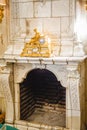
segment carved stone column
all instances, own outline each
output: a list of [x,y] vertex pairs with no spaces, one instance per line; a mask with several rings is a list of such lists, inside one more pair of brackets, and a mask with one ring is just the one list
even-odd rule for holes
[[79,65],[77,64],[73,65],[68,65],[67,69],[68,71],[68,85],[66,91],[67,89],[66,94],[66,105],[67,103],[66,107],[67,105],[66,112],[66,116],[67,120],[66,125],[69,129],[70,127],[70,130],[80,130],[80,126],[81,124],[80,120],[81,118],[80,103],[80,95],[79,97],[80,93],[79,91],[80,83],[80,78]]
[[6,106],[5,121],[7,123],[13,123],[14,119],[14,114],[13,99],[12,94],[9,82],[10,74],[10,68],[5,67],[5,66],[0,64],[0,86],[2,87],[4,94],[4,95],[6,102]]

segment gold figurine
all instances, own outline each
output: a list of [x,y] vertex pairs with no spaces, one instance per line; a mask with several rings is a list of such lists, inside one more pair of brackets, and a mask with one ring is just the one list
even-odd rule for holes
[[50,57],[51,51],[51,42],[50,44],[48,38],[44,37],[46,36],[39,35],[41,34],[36,30],[38,29],[34,29],[35,35],[35,36],[31,38],[31,40],[27,43],[25,45],[22,53],[21,54],[22,58],[23,56],[28,57]]

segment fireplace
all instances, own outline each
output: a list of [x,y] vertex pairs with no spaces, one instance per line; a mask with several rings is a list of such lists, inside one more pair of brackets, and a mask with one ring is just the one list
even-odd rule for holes
[[[84,24],[84,12],[82,8],[83,4],[76,0],[17,0],[7,1],[6,10],[6,22],[2,25],[6,24],[6,32],[2,26],[1,32],[4,33],[2,41],[2,47],[7,46],[7,49],[4,54],[0,60],[0,110],[5,113],[5,122],[16,127],[20,130],[85,130],[85,125],[87,121],[86,113],[87,109],[87,93],[86,95],[87,87],[87,82],[86,77],[87,69],[87,55],[86,57],[85,52],[87,53],[86,43],[82,42],[85,36],[82,30],[86,30],[82,28]],[[39,40],[39,44],[35,40],[33,46],[32,44],[29,43],[32,38],[33,38],[35,29],[40,32],[41,36]],[[47,55],[42,55],[43,50],[47,51]],[[42,44],[49,40],[49,47],[48,44]],[[36,48],[36,45],[40,45],[38,48]],[[32,55],[28,54],[32,51]],[[31,46],[32,45],[33,49],[32,50]],[[49,52],[47,50],[50,48]],[[41,37],[44,35],[45,37]]]
[[41,129],[48,130],[54,129],[59,130],[84,130],[85,118],[85,95],[84,97],[85,89],[85,65],[86,58],[85,56],[81,57],[60,57],[40,58],[20,57],[16,55],[13,55],[5,54],[1,61],[0,79],[1,87],[1,94],[0,96],[4,98],[5,100],[6,108],[5,113],[6,113],[5,117],[5,121],[7,124],[11,124],[21,130],[43,130]]
[[22,83],[20,83],[20,119],[22,120],[26,120],[33,123],[33,122],[47,125],[54,126],[60,126],[64,127],[66,126],[65,121],[66,123],[66,88],[62,86],[60,82],[59,82],[54,74],[50,71],[46,69],[42,69],[36,68],[38,69],[34,69],[29,72],[26,77]]

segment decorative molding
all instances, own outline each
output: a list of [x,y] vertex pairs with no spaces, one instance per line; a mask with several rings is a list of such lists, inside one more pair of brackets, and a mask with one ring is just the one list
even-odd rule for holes
[[26,78],[26,74],[32,69],[32,65],[30,64],[15,64],[14,66],[14,70],[15,74],[14,77],[14,81],[15,83],[19,83],[23,81],[24,78]]
[[68,73],[68,86],[70,98],[69,96],[70,100],[70,103],[72,111],[73,110],[80,110],[80,99],[79,98],[80,94],[79,96],[80,92],[79,94],[80,80],[80,75],[79,68],[80,70],[79,65],[75,65],[77,66],[69,66],[67,67]]
[[80,110],[80,106],[79,93],[79,79],[76,79],[72,78],[70,79],[69,80],[69,89],[71,102],[71,109],[74,110]]
[[33,64],[33,69],[37,68],[44,69],[46,68],[46,65],[42,64]]
[[62,65],[53,65],[55,64],[51,65],[40,64],[36,63],[38,64],[32,63],[33,64],[29,66],[29,64],[16,64],[15,69],[15,76],[14,74],[15,78],[15,82],[18,83],[22,82],[25,77],[26,79],[26,74],[31,70],[37,68],[44,69],[48,69],[48,70],[53,72],[57,78],[59,82],[60,80],[61,84],[62,85],[65,87],[67,87],[67,81],[66,83],[67,79],[67,75],[66,77],[67,73],[66,66]]
[[13,123],[14,117],[14,108],[13,105],[14,107],[13,102],[13,97],[12,92],[10,87],[11,87],[9,82],[10,74],[11,71],[10,68],[6,68],[5,66],[2,66],[0,72],[0,85],[3,90],[4,95],[6,102],[6,110],[5,121],[9,123]]
[[47,65],[46,68],[47,69],[53,72],[54,73],[58,80],[59,81],[60,81],[62,86],[65,87],[67,87],[67,73],[66,66],[62,65]]
[[10,70],[6,69],[5,67],[1,67],[0,70],[1,68],[0,73],[0,83],[3,89],[4,93],[5,96],[7,101],[12,101],[13,99],[12,100],[12,95],[9,84]]

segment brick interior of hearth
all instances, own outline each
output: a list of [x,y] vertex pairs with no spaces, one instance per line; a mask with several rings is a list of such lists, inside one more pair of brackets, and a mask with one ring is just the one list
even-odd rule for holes
[[32,123],[36,123],[53,126],[60,126],[65,127],[66,121],[66,90],[57,79],[55,75],[50,71],[46,69],[42,69],[36,68],[38,69],[34,69],[29,72],[28,73],[26,77],[23,82],[20,83],[20,119],[28,121]]

